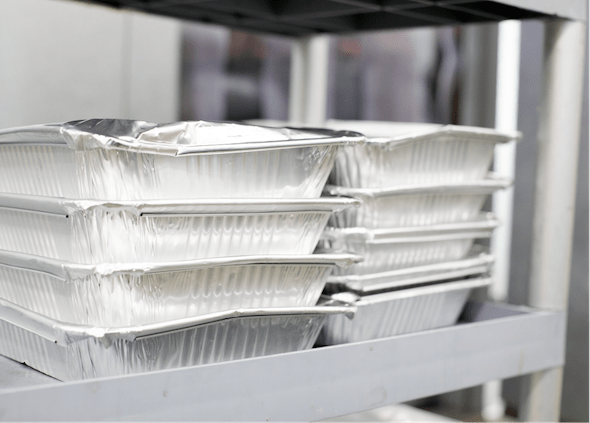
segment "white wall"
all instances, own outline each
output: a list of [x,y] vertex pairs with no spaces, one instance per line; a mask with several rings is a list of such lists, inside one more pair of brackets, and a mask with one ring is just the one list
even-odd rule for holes
[[175,20],[69,1],[49,0],[1,0],[0,5],[0,128],[39,123],[56,122],[90,118],[130,118],[160,122],[177,120],[179,107],[180,23]]

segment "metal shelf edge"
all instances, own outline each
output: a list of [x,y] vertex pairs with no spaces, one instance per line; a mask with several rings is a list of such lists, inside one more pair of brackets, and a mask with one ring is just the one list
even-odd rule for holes
[[[469,303],[464,314],[466,322],[450,327],[360,343],[320,348],[306,351],[196,367],[113,378],[15,388],[0,386],[0,417],[4,420],[100,420],[104,419],[141,420],[307,420],[319,420],[477,385],[492,379],[505,378],[563,365],[564,360],[565,314],[561,312],[542,311],[519,307],[486,303]],[[56,382],[48,377],[46,382]]]

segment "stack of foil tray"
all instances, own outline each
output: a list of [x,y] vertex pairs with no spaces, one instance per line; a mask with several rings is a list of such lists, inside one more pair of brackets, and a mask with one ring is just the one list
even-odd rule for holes
[[482,214],[481,210],[486,198],[495,191],[509,187],[513,182],[488,173],[496,144],[519,139],[520,133],[500,133],[491,129],[424,124],[396,124],[380,122],[328,121],[329,128],[359,130],[369,137],[363,145],[342,147],[338,154],[324,194],[357,199],[362,202],[361,207],[337,212],[332,216],[316,250],[322,253],[348,252],[363,256],[364,260],[345,269],[336,270],[329,279],[325,290],[332,298],[348,302],[358,308],[356,319],[346,323],[337,318],[330,319],[323,331],[319,342],[325,344],[352,342],[451,325],[455,323],[471,291],[490,284],[489,273],[493,259],[475,240],[490,238],[498,223],[491,214]]
[[2,130],[0,134],[0,353],[62,380],[110,376],[217,362],[311,348],[328,314],[341,313],[351,316],[355,306],[315,305],[333,268],[357,263],[361,258],[351,254],[311,255],[331,214],[361,203],[351,198],[318,199],[340,147],[364,142],[363,135],[344,131],[280,129],[229,123],[183,122],[159,125],[138,121],[116,120],[89,120]]

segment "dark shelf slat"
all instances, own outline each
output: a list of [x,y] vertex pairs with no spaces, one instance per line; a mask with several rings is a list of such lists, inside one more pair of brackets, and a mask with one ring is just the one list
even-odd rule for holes
[[113,7],[130,9],[187,20],[218,24],[238,29],[289,36],[298,36],[322,32],[337,33],[443,25],[459,25],[464,23],[559,16],[568,18],[585,19],[586,6],[583,0],[561,0],[557,2],[542,0],[533,3],[522,0],[301,0],[77,0]]

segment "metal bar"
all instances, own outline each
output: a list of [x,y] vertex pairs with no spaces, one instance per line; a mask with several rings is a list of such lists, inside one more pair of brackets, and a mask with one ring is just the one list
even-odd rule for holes
[[290,85],[289,90],[289,121],[295,123],[303,123],[303,107],[305,95],[305,88],[306,78],[305,74],[307,54],[307,43],[306,38],[301,38],[293,41],[292,40],[291,53]]
[[[499,131],[511,132],[517,130],[520,56],[520,43],[521,25],[519,21],[504,21],[499,24],[498,43],[498,66],[496,87],[497,91],[496,99],[495,126]],[[501,224],[494,233],[491,246],[495,259],[493,275],[494,282],[489,291],[490,298],[496,301],[505,301],[507,297],[509,284],[513,204],[513,188],[509,187],[493,194],[492,211]],[[516,141],[510,142],[496,146],[494,157],[494,172],[501,177],[513,179],[515,174]]]
[[[521,22],[511,20],[498,23],[498,47],[495,120],[495,126],[497,130],[509,132],[517,130],[519,87]],[[493,269],[493,282],[488,291],[489,297],[495,301],[505,301],[508,295],[509,283],[514,187],[510,187],[493,194],[492,211],[501,223],[494,233],[491,240],[491,250],[495,258]],[[483,385],[482,398],[482,416],[489,421],[496,421],[504,416],[506,404],[502,397],[502,381],[494,380]],[[514,179],[515,173],[516,147],[515,140],[508,143],[496,146],[494,156],[494,171],[502,177]]]
[[[554,310],[563,310],[567,308],[573,228],[578,147],[580,132],[586,26],[581,22],[554,20],[546,22],[543,81],[538,137],[537,178],[536,183],[534,224],[529,292],[529,305]],[[559,419],[561,393],[562,367],[531,375],[524,380],[520,411],[522,419],[528,421],[555,421]]]
[[36,386],[11,389],[0,382],[0,414],[4,420],[228,420],[276,420],[307,421],[323,419],[481,384],[487,380],[509,377],[562,365],[564,357],[565,314],[561,312],[537,311],[520,307],[470,303],[465,314],[467,323],[445,328],[383,339],[252,359],[121,377],[39,386],[39,380],[30,379]]
[[316,35],[318,36],[305,37],[293,42],[292,51],[289,114],[289,120],[293,123],[323,126],[326,120],[327,98],[329,51],[329,38],[325,35]]
[[308,68],[306,90],[306,97],[304,105],[304,124],[323,126],[326,120],[327,100],[329,49],[329,38],[326,34],[310,37],[309,44],[309,51]]

